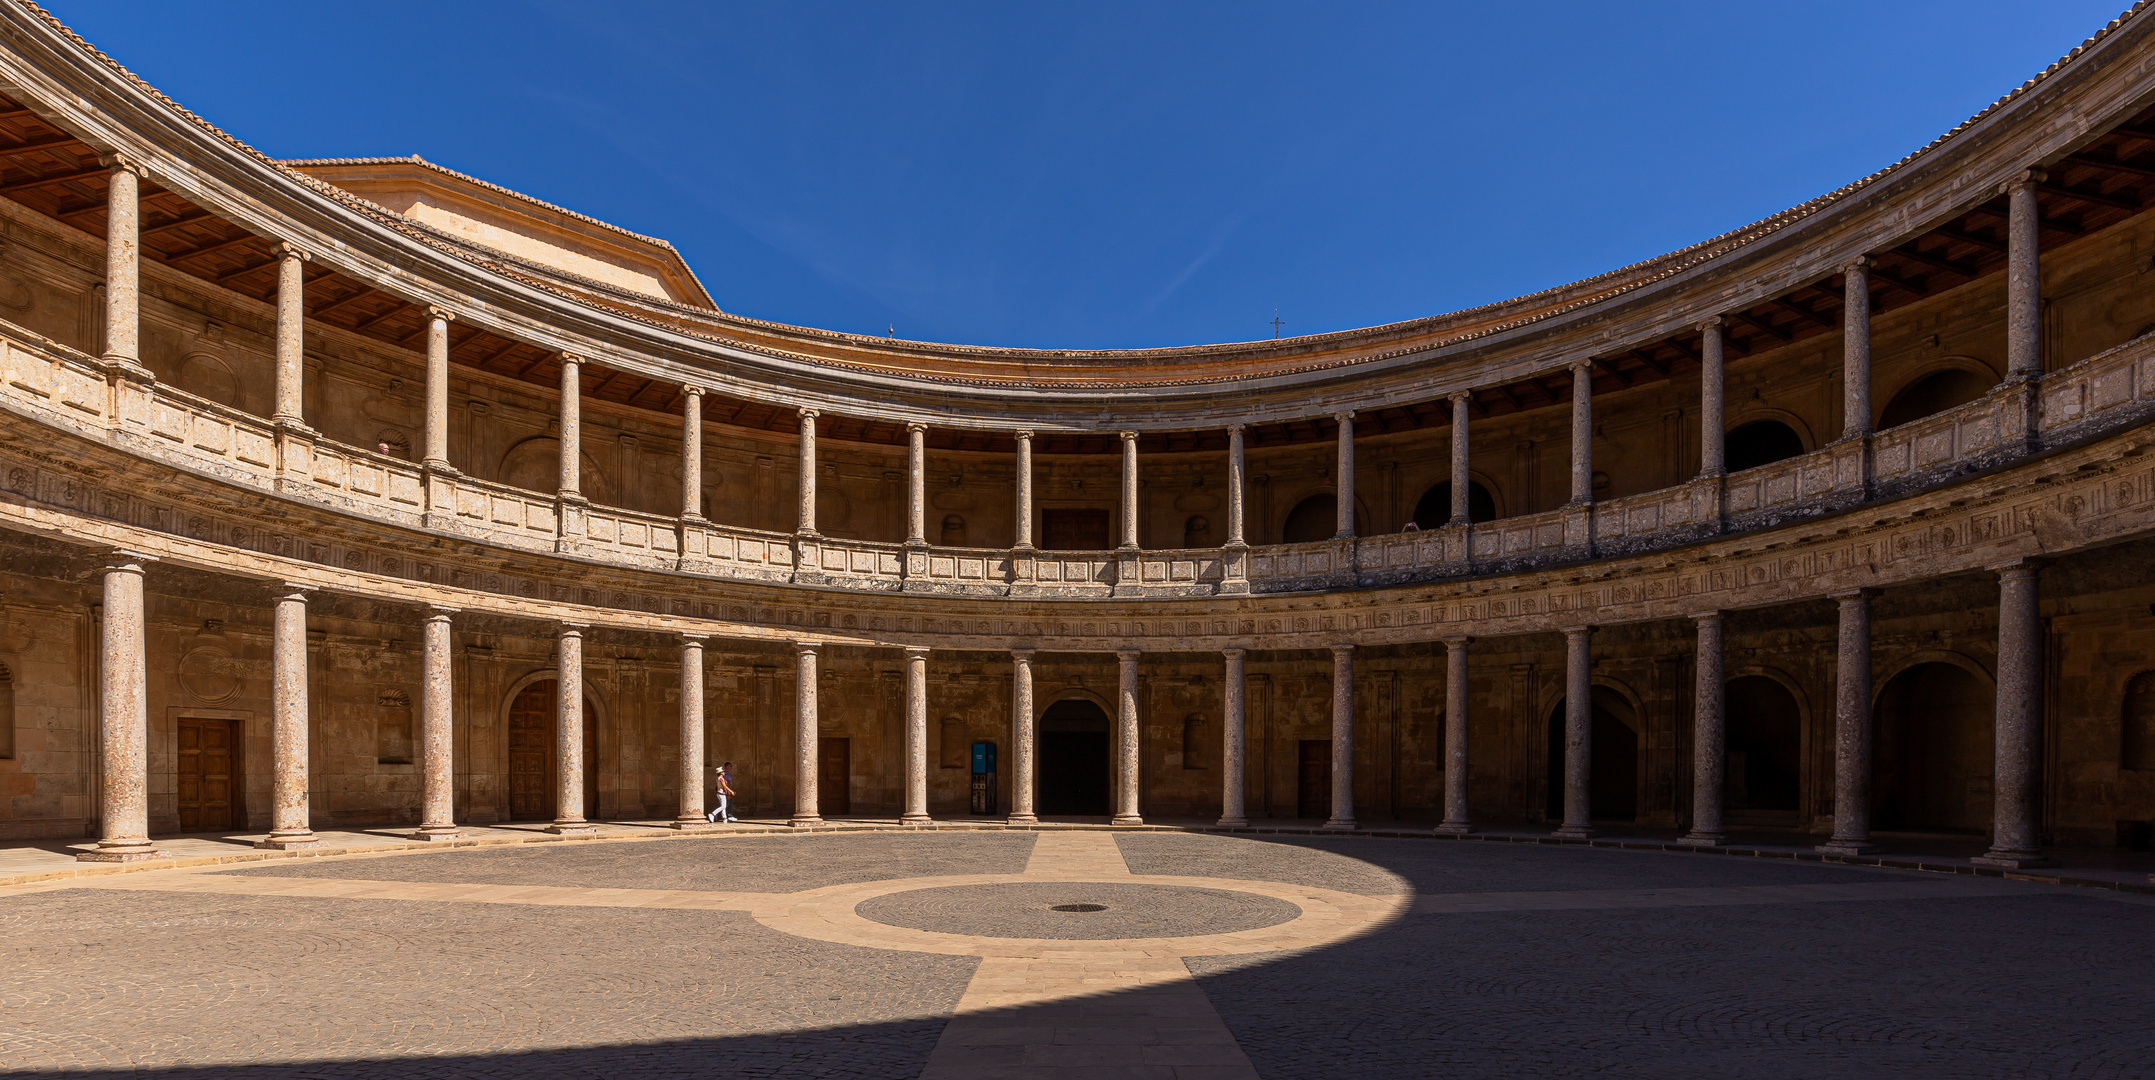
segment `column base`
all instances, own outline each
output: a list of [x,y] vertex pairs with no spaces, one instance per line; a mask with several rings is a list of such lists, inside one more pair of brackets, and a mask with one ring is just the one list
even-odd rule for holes
[[1140,826],[1144,824],[1143,818],[1139,815],[1115,815],[1109,824],[1117,826]]
[[280,835],[274,834],[262,840],[255,842],[254,846],[260,849],[287,850],[313,848],[324,846],[324,842],[315,834],[307,832]]
[[1247,817],[1223,817],[1216,823],[1216,827],[1231,828],[1247,827],[1249,823]]
[[1578,825],[1563,825],[1553,831],[1551,836],[1562,839],[1588,839],[1596,835],[1594,830],[1590,826]]
[[1354,831],[1358,829],[1358,824],[1356,820],[1351,818],[1345,819],[1334,818],[1325,822],[1321,828],[1325,831]]
[[796,815],[787,822],[790,827],[799,828],[817,827],[826,823],[819,815]]
[[166,858],[167,854],[151,845],[147,840],[138,844],[104,847],[76,853],[77,861],[90,862],[128,863]]
[[1879,849],[1878,845],[1867,840],[1842,840],[1836,839],[1816,846],[1815,850],[1824,854],[1847,856],[1858,856],[1876,853]]
[[1034,825],[1039,823],[1036,814],[1027,814],[1011,814],[1006,819],[1006,824],[1013,825]]
[[549,825],[546,831],[553,834],[562,835],[595,835],[597,831],[596,826],[588,822],[580,821],[558,821]]
[[934,820],[928,814],[905,814],[899,820],[899,825],[912,827],[925,826],[934,824]]
[[1724,846],[1728,841],[1725,833],[1717,832],[1692,832],[1674,841],[1680,845],[1698,847],[1715,847]]
[[1446,821],[1435,827],[1434,832],[1439,835],[1458,837],[1472,835],[1473,829],[1469,822],[1458,822]]
[[458,827],[453,825],[424,826],[410,835],[407,839],[424,842],[435,842],[452,841],[462,839],[463,835]]
[[2004,869],[2033,869],[2059,866],[2058,862],[2039,851],[2011,851],[1994,849],[1980,856],[1973,857],[1969,860],[1974,865]]
[[720,828],[720,823],[712,821],[701,815],[690,817],[681,817],[670,823],[670,827],[678,831],[690,832],[699,831],[711,831]]

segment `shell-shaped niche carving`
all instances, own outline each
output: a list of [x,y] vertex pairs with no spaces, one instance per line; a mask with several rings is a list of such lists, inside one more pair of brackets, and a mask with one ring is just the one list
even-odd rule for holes
[[183,656],[178,665],[178,679],[182,688],[196,703],[209,706],[222,705],[237,696],[242,682],[237,660],[224,648],[213,645],[199,645]]

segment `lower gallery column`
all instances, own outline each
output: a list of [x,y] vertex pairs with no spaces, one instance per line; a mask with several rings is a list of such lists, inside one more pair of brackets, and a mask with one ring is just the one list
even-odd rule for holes
[[795,811],[789,823],[794,827],[809,827],[823,824],[818,812],[819,730],[817,712],[817,695],[819,643],[797,642],[795,742],[796,788]]
[[910,825],[929,824],[927,781],[927,660],[929,649],[922,647],[905,648],[906,667],[904,753],[906,771],[904,805],[900,823]]
[[1115,825],[1142,825],[1143,820],[1139,813],[1140,723],[1138,712],[1138,664],[1140,651],[1118,651],[1118,711],[1115,744],[1115,789],[1116,811],[1110,822]]
[[285,582],[274,596],[272,647],[272,776],[271,833],[255,846],[273,849],[320,847],[321,841],[310,829],[308,750],[310,713],[308,692],[306,623],[308,586]]
[[704,816],[705,736],[705,699],[704,636],[682,634],[679,740],[680,749],[678,815],[672,826],[677,829],[695,829],[709,826],[712,822]]
[[420,828],[410,837],[415,840],[432,841],[458,839],[460,831],[454,822],[452,617],[458,609],[436,606],[430,607],[423,623],[422,677],[420,711],[421,737],[421,785]]
[[1328,830],[1348,831],[1357,828],[1353,797],[1354,715],[1354,676],[1353,645],[1336,643],[1333,647],[1333,688],[1331,741],[1330,752],[1332,799],[1331,815],[1323,827]]
[[1013,751],[1012,808],[1007,821],[1012,824],[1030,824],[1038,822],[1035,807],[1036,743],[1031,649],[1013,649],[1012,654],[1013,666],[1012,737]]
[[1554,835],[1567,838],[1586,838],[1592,836],[1590,794],[1591,718],[1591,627],[1564,628],[1566,640],[1566,707],[1564,737],[1564,820]]
[[1225,649],[1223,653],[1225,664],[1223,692],[1222,785],[1222,813],[1217,825],[1224,827],[1239,827],[1248,825],[1245,803],[1245,726],[1245,649]]
[[1726,840],[1723,824],[1726,754],[1725,694],[1723,616],[1719,611],[1694,616],[1697,632],[1693,756],[1693,823],[1690,832],[1678,842],[1695,846],[1718,846]]
[[1445,817],[1436,830],[1440,834],[1462,836],[1472,832],[1468,807],[1468,674],[1467,669],[1469,638],[1460,637],[1445,640],[1447,665],[1445,720]]
[[591,834],[597,831],[585,818],[583,706],[583,624],[565,623],[561,626],[558,642],[556,745],[556,818],[547,831],[558,834]]
[[130,552],[116,552],[104,570],[100,651],[100,736],[103,767],[100,806],[101,837],[97,848],[76,854],[81,861],[126,862],[163,857],[147,837],[147,719],[143,568],[153,557]]
[[2039,567],[2025,560],[2001,570],[1995,715],[1994,816],[1992,843],[1987,853],[1971,860],[1980,865],[2019,869],[2056,865],[2042,853],[2037,825],[2038,773],[2036,768],[2042,725],[2043,630],[2040,609]]
[[1874,590],[1861,589],[1833,595],[1839,605],[1836,694],[1834,828],[1830,839],[1817,850],[1846,856],[1877,851],[1869,836],[1870,807],[1869,794],[1872,757],[1870,603]]

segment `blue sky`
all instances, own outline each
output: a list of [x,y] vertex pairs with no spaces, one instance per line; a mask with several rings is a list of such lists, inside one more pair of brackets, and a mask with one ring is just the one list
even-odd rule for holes
[[413,154],[676,244],[726,310],[765,319],[934,341],[1079,348],[1186,344],[1270,337],[1275,310],[1293,335],[1430,315],[1533,291],[1647,258],[1773,213],[1892,163],[2017,86],[2118,14],[2127,0],[1473,4],[609,3],[136,3],[55,2],[60,17],[165,92],[278,158]]

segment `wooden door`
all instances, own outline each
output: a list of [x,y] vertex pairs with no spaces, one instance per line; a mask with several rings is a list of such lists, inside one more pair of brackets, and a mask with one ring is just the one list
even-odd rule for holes
[[818,811],[822,816],[850,815],[850,767],[849,738],[819,738],[818,799]]
[[1331,776],[1331,742],[1327,740],[1300,740],[1298,753],[1297,816],[1304,819],[1330,819],[1332,793]]
[[550,680],[534,683],[524,688],[513,701],[510,710],[508,728],[510,819],[514,821],[551,820],[554,816],[552,787],[550,783],[556,682]]
[[1105,509],[1077,508],[1060,508],[1042,510],[1042,541],[1040,545],[1044,550],[1060,550],[1099,551],[1111,548],[1109,511]]
[[182,833],[223,832],[238,828],[236,811],[238,783],[237,750],[233,720],[182,717],[178,721],[178,811]]

